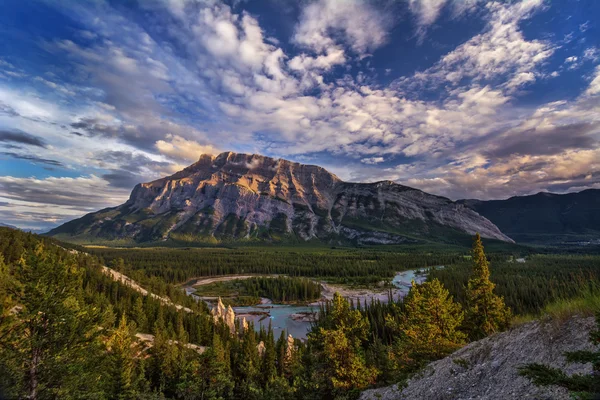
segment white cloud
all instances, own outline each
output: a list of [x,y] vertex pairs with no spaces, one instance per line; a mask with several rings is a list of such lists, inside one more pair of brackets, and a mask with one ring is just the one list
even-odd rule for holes
[[384,157],[371,157],[367,158],[364,158],[360,160],[362,163],[372,165],[381,163],[385,161]]
[[595,95],[600,94],[600,65],[595,68],[594,74],[590,83],[586,91],[587,96],[588,95]]
[[440,14],[442,9],[446,4],[448,0],[408,0],[409,7],[412,13],[416,14],[417,22],[417,35],[420,43],[424,38],[428,27],[435,22]]
[[202,154],[215,154],[219,152],[213,145],[202,145],[195,141],[189,140],[177,135],[167,134],[165,140],[160,140],[155,143],[155,146],[160,153],[176,160],[180,160],[190,162],[196,162]]
[[[103,24],[97,26],[97,37],[89,48],[63,39],[45,46],[72,63],[74,73],[88,84],[86,107],[74,107],[29,93],[13,93],[0,86],[0,99],[30,118],[44,118],[58,126],[81,122],[79,130],[84,136],[67,136],[55,126],[51,130],[29,120],[18,122],[52,137],[59,146],[82,149],[67,156],[70,164],[87,168],[124,168],[118,161],[87,161],[103,147],[148,157],[139,174],[161,173],[197,160],[201,153],[216,153],[223,143],[235,143],[236,148],[287,156],[324,151],[354,157],[361,180],[393,179],[452,196],[469,190],[488,197],[506,190],[504,184],[513,185],[515,191],[524,190],[522,175],[537,179],[532,188],[576,178],[551,166],[578,164],[576,156],[588,161],[596,154],[585,148],[559,154],[502,156],[488,154],[498,145],[489,138],[540,135],[566,123],[595,120],[599,111],[593,97],[600,92],[600,71],[596,71],[584,96],[574,102],[549,104],[534,109],[516,107],[514,100],[533,82],[548,75],[540,70],[555,50],[550,41],[528,38],[520,31],[524,21],[546,4],[538,0],[522,2],[488,2],[479,9],[487,11],[484,30],[448,53],[427,70],[408,75],[388,87],[376,84],[366,66],[360,74],[333,77],[326,73],[336,66],[347,66],[387,43],[388,19],[370,3],[356,1],[338,2],[321,0],[306,3],[292,37],[300,53],[284,51],[285,45],[270,39],[256,18],[216,1],[205,6],[172,0],[169,4],[171,15],[157,30],[168,32],[177,45],[153,41],[152,28],[145,28],[107,8]],[[457,14],[474,7],[478,2],[412,1],[424,27],[436,22],[445,6]],[[376,168],[384,162],[388,165],[399,155],[414,157],[414,163],[393,168]],[[61,81],[44,75],[38,83],[48,87]],[[593,178],[596,170],[579,167],[572,170]],[[528,170],[543,162],[544,179]],[[165,12],[157,3],[143,3],[150,11]],[[593,59],[594,51],[585,51],[581,59]],[[437,90],[435,98],[422,95],[430,89]],[[15,120],[5,112],[0,121]],[[81,20],[90,22],[90,15],[83,14]]]
[[129,189],[125,190],[112,187],[109,182],[93,175],[88,177],[69,178],[63,177],[52,177],[44,179],[11,177],[12,176],[0,176],[0,215],[1,219],[17,226],[36,229],[41,228],[50,228],[59,224],[93,211],[109,206],[116,206],[127,200],[129,193]]
[[[364,1],[356,0],[316,0],[305,6],[298,24],[295,29],[293,39],[295,43],[308,49],[318,54],[328,54],[334,49],[340,49],[341,44],[347,46],[359,55],[363,55],[382,45],[387,39],[387,30],[388,20],[384,15]],[[340,44],[331,33],[333,31],[339,31],[345,40]]]

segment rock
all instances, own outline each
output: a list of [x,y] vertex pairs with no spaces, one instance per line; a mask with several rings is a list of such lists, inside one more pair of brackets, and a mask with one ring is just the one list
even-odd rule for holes
[[265,345],[263,341],[262,342],[261,340],[257,346],[257,350],[260,357],[262,357],[264,354],[266,350],[266,349]]
[[287,340],[286,350],[285,357],[284,359],[287,364],[291,363],[294,354],[296,350],[295,346],[295,342],[294,339],[291,334],[289,334]]
[[[511,241],[493,224],[465,205],[389,181],[370,183],[355,183],[345,182],[321,167],[255,155],[226,152],[216,156],[202,155],[198,162],[171,176],[147,183],[138,184],[133,190],[128,201],[120,206],[90,214],[56,228],[48,233],[68,240],[90,235],[110,239],[131,239],[138,242],[166,240],[175,235],[200,238],[235,239],[255,238],[269,240],[289,235],[306,240],[316,239],[336,243],[341,241],[359,244],[391,244],[415,241],[414,237],[447,239],[453,232],[458,235],[480,233],[483,237]],[[440,234],[439,226],[448,228]]]
[[236,329],[235,320],[235,314],[231,306],[228,306],[224,318],[225,323],[230,329],[232,333],[235,333]]
[[403,390],[395,385],[383,388],[368,390],[361,394],[360,400],[376,400],[424,399],[433,400],[516,399],[541,399],[566,400],[571,398],[565,389],[558,387],[537,387],[527,379],[518,375],[517,367],[530,363],[540,363],[563,369],[570,375],[574,373],[587,374],[592,372],[591,364],[567,364],[563,352],[594,349],[588,340],[589,332],[596,325],[593,318],[574,317],[566,321],[535,321],[472,343],[457,351],[448,357],[432,363],[410,380]]
[[235,313],[231,306],[228,306],[226,310],[221,298],[219,296],[217,304],[211,311],[211,314],[215,322],[223,321],[229,328],[232,334],[236,333],[235,317]]
[[317,317],[316,312],[299,312],[290,315],[290,318],[295,321],[302,322],[315,322]]

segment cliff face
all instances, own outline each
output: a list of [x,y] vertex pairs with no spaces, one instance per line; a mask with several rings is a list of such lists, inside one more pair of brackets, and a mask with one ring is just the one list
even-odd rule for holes
[[190,240],[201,238],[214,238],[224,240],[256,239],[277,240],[288,238],[303,240],[349,241],[356,243],[399,243],[420,238],[434,238],[479,233],[484,237],[510,241],[495,225],[464,205],[388,181],[373,183],[347,183],[320,167],[261,156],[227,152],[214,156],[203,155],[198,162],[171,176],[136,186],[127,202],[121,206],[87,215],[53,230],[49,234],[68,238],[132,239],[139,242],[176,238]]
[[564,321],[537,321],[525,324],[506,332],[500,333],[470,344],[459,350],[448,357],[432,363],[407,383],[406,387],[400,388],[396,385],[383,388],[368,390],[362,393],[360,400],[400,400],[417,399],[440,400],[505,399],[541,399],[566,400],[572,398],[566,390],[557,386],[545,387],[537,387],[527,379],[518,375],[518,367],[530,363],[539,363],[562,369],[568,374],[588,374],[592,372],[591,364],[578,364],[566,363],[564,352],[583,350],[594,350],[594,346],[589,342],[589,334],[595,325],[594,318],[575,317]]

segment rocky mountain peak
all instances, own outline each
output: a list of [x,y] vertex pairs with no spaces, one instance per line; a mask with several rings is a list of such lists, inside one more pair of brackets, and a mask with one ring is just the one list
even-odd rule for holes
[[66,232],[76,235],[88,232],[95,237],[130,239],[137,241],[165,240],[174,237],[190,240],[224,239],[231,240],[281,240],[287,238],[306,240],[316,239],[332,242],[364,244],[385,243],[400,243],[422,239],[440,238],[479,233],[484,237],[510,241],[495,225],[472,210],[458,203],[389,181],[366,183],[345,182],[322,167],[259,155],[225,152],[217,155],[201,155],[196,163],[170,176],[136,186],[127,202],[105,214],[101,212],[93,216],[90,226],[68,223],[54,230],[51,234]]

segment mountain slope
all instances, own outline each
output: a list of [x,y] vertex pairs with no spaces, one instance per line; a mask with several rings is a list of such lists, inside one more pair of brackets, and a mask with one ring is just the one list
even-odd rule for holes
[[564,321],[535,321],[472,343],[445,358],[432,363],[410,380],[403,389],[395,385],[383,388],[368,390],[362,393],[360,400],[390,400],[413,399],[447,400],[488,399],[572,399],[567,390],[556,386],[544,387],[537,387],[527,379],[518,375],[518,367],[530,363],[540,363],[564,370],[568,374],[590,374],[592,369],[590,364],[566,363],[564,352],[595,349],[589,342],[589,331],[594,328],[594,318],[573,317]]
[[480,232],[483,237],[511,241],[492,223],[464,205],[388,181],[373,183],[348,183],[320,167],[261,156],[227,152],[215,156],[203,155],[198,162],[171,176],[135,186],[126,204],[87,215],[50,231],[49,235],[72,241],[125,241],[146,242],[172,239],[192,241],[216,240],[308,240],[315,239],[333,242],[365,244],[372,243],[397,243],[417,239],[450,239]]
[[564,194],[540,193],[529,196],[518,196],[503,200],[480,201],[476,200],[463,200],[458,202],[468,206],[494,223],[503,232],[518,242],[529,242],[552,243],[600,240],[600,190],[591,189],[576,193]]

